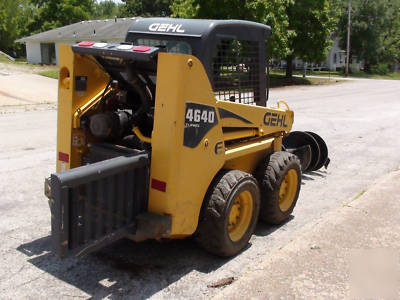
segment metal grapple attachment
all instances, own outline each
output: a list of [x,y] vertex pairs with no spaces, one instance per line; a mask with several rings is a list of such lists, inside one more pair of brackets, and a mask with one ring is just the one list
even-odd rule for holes
[[283,138],[283,146],[284,150],[294,154],[299,157],[301,163],[302,171],[305,172],[309,172],[318,170],[323,167],[327,168],[330,162],[328,155],[328,149],[326,144],[324,140],[317,134],[313,132],[307,131],[292,131],[288,136]]

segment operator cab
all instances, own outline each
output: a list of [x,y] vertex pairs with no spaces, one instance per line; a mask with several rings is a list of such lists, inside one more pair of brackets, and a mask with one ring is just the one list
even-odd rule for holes
[[[108,73],[110,79],[98,104],[82,117],[82,123],[97,143],[104,143],[122,146],[137,150],[151,150],[151,145],[138,138],[138,132],[145,138],[150,138],[153,128],[156,93],[158,52],[163,52],[193,55],[202,62],[216,99],[251,105],[266,106],[266,40],[271,31],[269,26],[253,22],[237,20],[204,20],[161,18],[143,18],[134,20],[127,33],[125,42],[119,44],[111,43],[81,42],[72,46],[73,52],[91,57]],[[99,157],[95,155],[85,162],[90,163],[111,157]],[[84,82],[77,82],[76,86],[84,86]],[[132,128],[136,128],[136,134],[132,134]],[[91,149],[90,153],[97,152]]]
[[205,20],[162,18],[145,18],[136,20],[129,29],[126,38],[126,42],[136,45],[143,45],[157,47],[167,52],[189,54],[195,56],[203,63],[216,97],[219,100],[231,101],[248,104],[266,105],[266,41],[271,32],[270,27],[259,23],[239,20]]

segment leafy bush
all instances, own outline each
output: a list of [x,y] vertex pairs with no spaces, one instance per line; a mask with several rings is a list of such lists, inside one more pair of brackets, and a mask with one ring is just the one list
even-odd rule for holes
[[379,63],[379,64],[371,66],[371,72],[372,74],[385,75],[387,74],[389,70],[388,65],[387,63]]

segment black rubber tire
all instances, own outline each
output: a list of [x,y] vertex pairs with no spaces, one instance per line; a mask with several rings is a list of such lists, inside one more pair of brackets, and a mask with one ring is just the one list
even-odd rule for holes
[[[223,170],[216,176],[211,184],[205,197],[199,220],[199,223],[195,238],[199,245],[209,252],[219,256],[226,257],[234,256],[238,253],[246,246],[254,231],[258,220],[260,205],[260,193],[257,181],[252,175],[238,170]],[[246,231],[239,240],[235,242],[230,239],[228,230],[229,214],[234,201],[243,191],[248,191],[251,193],[253,202],[253,210],[249,226]]]
[[[269,224],[277,225],[287,220],[293,211],[299,195],[301,183],[301,168],[299,159],[296,155],[282,151],[271,153],[271,155],[256,169],[256,177],[259,183],[261,198],[260,219]],[[298,178],[297,190],[293,201],[290,207],[286,210],[282,211],[279,205],[279,197],[280,187],[286,175],[290,169],[294,169],[296,171]]]

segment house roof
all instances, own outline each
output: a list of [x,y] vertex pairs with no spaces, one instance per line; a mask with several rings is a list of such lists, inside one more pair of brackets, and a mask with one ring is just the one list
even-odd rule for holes
[[100,20],[93,20],[83,21],[47,31],[36,34],[16,40],[16,42],[24,43],[32,41],[43,42],[69,41],[86,40],[88,39],[93,40],[106,40],[110,39],[115,40],[117,39],[124,40],[130,26],[136,18],[120,18]]

